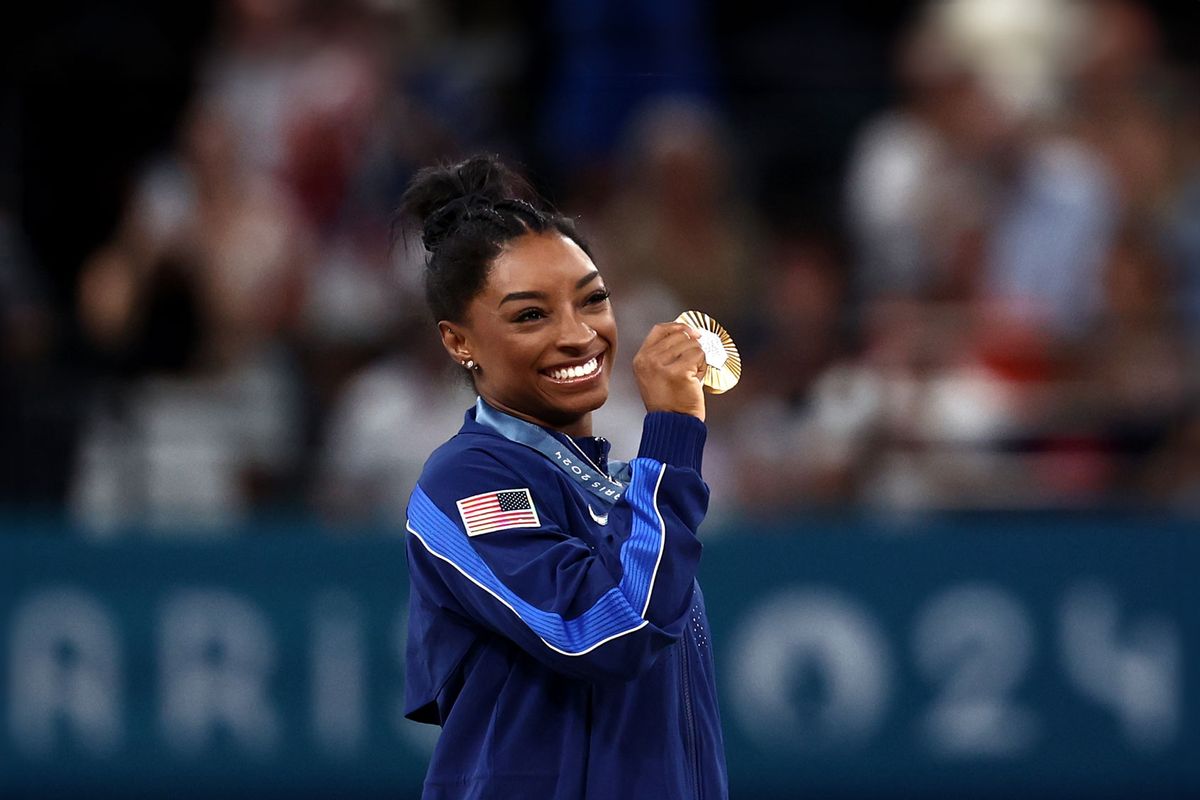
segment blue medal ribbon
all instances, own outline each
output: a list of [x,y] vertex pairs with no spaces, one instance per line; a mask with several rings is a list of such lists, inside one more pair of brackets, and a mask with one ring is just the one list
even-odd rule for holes
[[615,475],[607,474],[595,464],[572,441],[571,448],[539,426],[494,409],[480,397],[476,404],[476,421],[492,429],[509,440],[529,447],[543,454],[558,466],[562,472],[587,491],[609,506],[619,499],[626,489],[621,479],[628,480],[631,469],[623,462],[610,462],[610,468]]

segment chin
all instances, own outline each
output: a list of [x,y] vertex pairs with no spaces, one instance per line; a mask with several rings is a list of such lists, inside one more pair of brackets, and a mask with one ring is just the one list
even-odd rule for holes
[[565,427],[578,421],[585,416],[602,407],[608,399],[608,386],[598,386],[570,397],[554,397],[546,399],[545,418],[556,427]]
[[581,395],[566,402],[562,402],[555,404],[564,412],[577,416],[595,411],[603,406],[608,398],[608,392],[606,387],[602,389],[597,389]]

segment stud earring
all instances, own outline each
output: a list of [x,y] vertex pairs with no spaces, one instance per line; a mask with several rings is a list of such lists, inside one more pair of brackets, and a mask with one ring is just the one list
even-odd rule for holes
[[478,370],[478,365],[471,359],[467,359],[461,362],[462,366],[469,370],[474,371]]

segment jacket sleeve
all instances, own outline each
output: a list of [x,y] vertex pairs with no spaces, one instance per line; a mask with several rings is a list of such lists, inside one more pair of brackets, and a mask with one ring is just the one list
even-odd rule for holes
[[[659,651],[679,639],[690,610],[701,546],[695,534],[707,508],[708,490],[699,473],[706,428],[701,421],[686,415],[660,412],[647,415],[638,457],[631,462],[632,475],[620,500],[610,509],[605,539],[594,544],[570,531],[563,486],[556,473],[538,467],[540,478],[523,474],[485,450],[470,450],[449,476],[427,473],[414,491],[408,508],[408,561],[413,590],[422,594],[424,600],[504,637],[558,671],[593,680],[630,679],[650,667]],[[538,516],[537,523],[468,536],[457,502],[488,492],[529,488]]]

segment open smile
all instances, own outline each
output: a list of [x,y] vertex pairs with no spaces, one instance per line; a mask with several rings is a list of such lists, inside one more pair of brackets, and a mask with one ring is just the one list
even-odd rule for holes
[[540,373],[554,383],[565,385],[579,384],[595,379],[601,374],[604,360],[604,351],[585,360],[541,370]]

